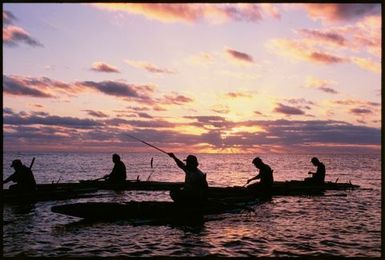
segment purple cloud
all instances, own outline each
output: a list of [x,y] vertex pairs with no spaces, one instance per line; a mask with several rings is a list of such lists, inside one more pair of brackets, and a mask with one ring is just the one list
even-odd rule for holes
[[278,105],[274,110],[274,112],[276,112],[288,115],[304,115],[305,113],[305,112],[298,108],[290,106],[287,106],[280,103],[278,103]]

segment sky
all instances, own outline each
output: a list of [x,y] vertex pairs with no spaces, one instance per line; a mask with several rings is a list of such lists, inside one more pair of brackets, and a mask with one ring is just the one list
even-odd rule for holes
[[43,4],[31,3],[5,3],[3,7],[3,145],[5,151],[151,152],[155,150],[128,136],[133,136],[171,152],[214,153],[378,153],[381,147],[381,4],[292,4],[288,3],[206,4],[190,4],[120,3],[116,4],[60,3]]

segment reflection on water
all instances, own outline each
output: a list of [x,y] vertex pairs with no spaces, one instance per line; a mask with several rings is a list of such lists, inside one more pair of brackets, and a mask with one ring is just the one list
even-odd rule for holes
[[[95,197],[57,201],[38,202],[33,204],[3,206],[3,256],[91,257],[96,256],[110,257],[123,256],[253,256],[261,257],[308,256],[353,256],[363,257],[380,256],[381,242],[381,179],[380,156],[370,155],[318,155],[325,162],[327,170],[326,180],[334,180],[339,178],[339,182],[349,182],[361,185],[363,189],[351,191],[327,191],[324,196],[299,196],[273,197],[270,201],[248,205],[241,211],[203,217],[205,221],[196,223],[163,223],[141,220],[106,222],[90,222],[50,212],[51,206],[79,202],[117,202],[122,203],[132,200],[143,201],[147,200],[170,201],[169,193],[165,191],[99,191]],[[5,154],[3,162],[4,178],[12,173],[8,163],[17,157],[27,162],[35,156],[34,172],[38,183],[49,183],[61,178],[61,182],[72,182],[104,176],[112,169],[110,154],[72,154],[68,153],[36,154]],[[241,186],[257,172],[250,162],[253,156],[243,155],[205,155],[198,155],[201,169],[207,173],[209,184],[219,186],[237,185]],[[160,154],[121,154],[128,170],[128,178],[146,180],[151,173],[151,179],[159,181],[183,181],[183,175],[169,158]],[[273,167],[275,180],[289,180],[307,178],[307,172],[313,169],[309,161],[312,155],[270,155],[263,158],[265,162]],[[154,169],[150,168],[150,159],[154,157]],[[56,172],[58,164],[61,170]]]

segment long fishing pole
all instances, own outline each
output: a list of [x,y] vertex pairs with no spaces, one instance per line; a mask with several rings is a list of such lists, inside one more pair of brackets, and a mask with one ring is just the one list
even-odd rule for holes
[[167,152],[157,147],[142,140],[131,135],[127,134],[126,135],[128,136],[147,145],[156,149],[159,151],[164,152],[162,153],[168,154]]

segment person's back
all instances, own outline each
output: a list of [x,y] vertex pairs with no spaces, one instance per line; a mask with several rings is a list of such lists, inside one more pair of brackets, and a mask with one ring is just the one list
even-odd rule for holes
[[185,177],[184,190],[187,192],[193,193],[197,196],[202,197],[207,187],[206,175],[200,170],[198,168],[194,169],[186,169],[185,172]]
[[263,164],[260,170],[260,176],[261,174],[260,180],[260,184],[266,187],[270,187],[272,186],[274,181],[273,178],[273,172],[269,165],[265,164]]
[[110,175],[109,180],[112,183],[121,183],[125,181],[126,179],[126,169],[125,164],[121,161],[117,162],[116,162]]
[[125,164],[121,161],[120,156],[117,154],[113,154],[112,159],[114,166],[111,173],[108,175],[104,176],[107,182],[114,184],[121,184],[125,182],[127,176],[126,173],[126,168]]
[[325,181],[326,170],[325,165],[321,162],[320,162],[318,158],[314,157],[311,160],[312,164],[317,167],[317,168],[316,172],[309,172],[309,174],[312,174],[312,177],[304,179],[306,183],[319,184],[323,184]]
[[314,182],[318,184],[320,184],[324,183],[326,170],[325,167],[325,166],[322,162],[318,162],[320,163],[317,166],[317,170],[315,174],[313,176]]

